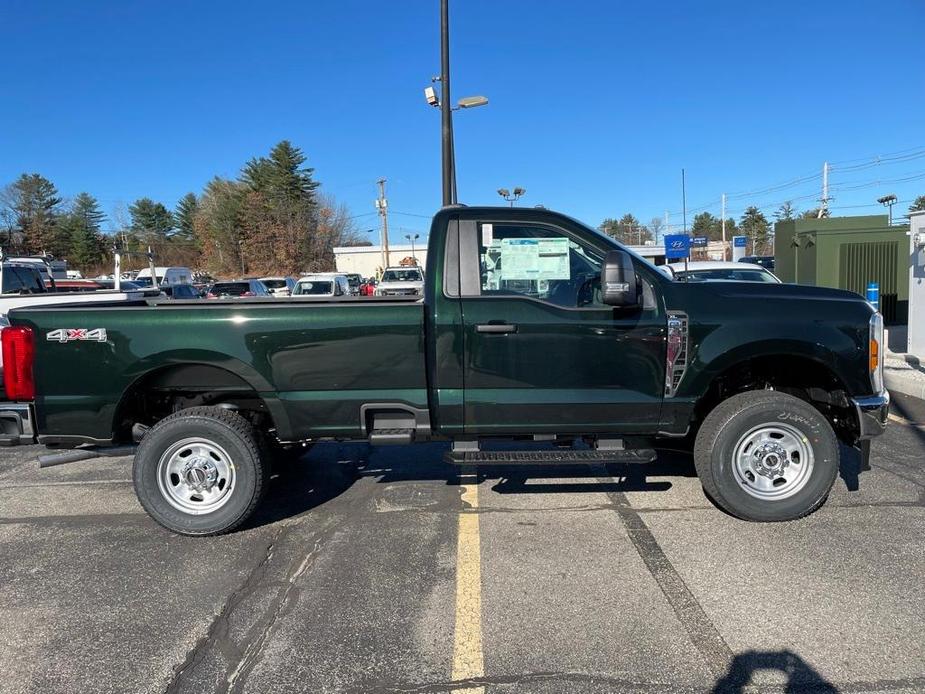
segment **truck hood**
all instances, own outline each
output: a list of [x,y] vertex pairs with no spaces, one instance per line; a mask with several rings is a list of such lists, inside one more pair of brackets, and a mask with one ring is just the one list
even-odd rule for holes
[[855,303],[866,303],[865,299],[858,294],[846,290],[805,285],[756,282],[714,281],[683,282],[678,281],[673,283],[680,291],[691,290],[697,293],[712,295],[723,298],[759,301],[763,299],[785,300],[789,299],[817,301],[835,301]]

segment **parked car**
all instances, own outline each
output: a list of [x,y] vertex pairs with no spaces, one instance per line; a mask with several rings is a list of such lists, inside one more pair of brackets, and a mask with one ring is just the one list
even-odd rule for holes
[[350,290],[350,294],[356,296],[360,295],[360,287],[362,283],[362,278],[360,274],[352,273],[347,273],[346,276]]
[[167,298],[175,300],[194,300],[203,298],[202,292],[191,284],[178,284],[176,285],[170,285],[162,287],[161,290]]
[[[567,455],[574,462],[644,464],[655,460],[657,440],[692,437],[695,469],[709,499],[730,514],[753,522],[800,519],[823,505],[839,473],[840,443],[854,446],[885,431],[890,401],[883,382],[883,317],[858,294],[837,289],[770,282],[675,282],[613,238],[548,209],[452,206],[438,210],[430,228],[428,256],[436,270],[428,274],[425,298],[396,296],[388,300],[203,302],[192,330],[190,310],[165,301],[121,311],[105,306],[13,310],[1,344],[12,360],[4,379],[12,404],[0,408],[22,417],[40,444],[82,448],[45,459],[45,465],[84,459],[107,447],[137,443],[132,480],[142,507],[161,525],[183,535],[208,535],[231,531],[252,517],[269,485],[274,451],[331,438],[389,445],[449,439],[448,461],[460,465],[560,464]],[[484,451],[480,444],[502,438],[515,442],[536,437],[590,443],[573,449]]]
[[737,261],[740,262],[758,265],[772,272],[775,270],[775,256],[744,256]]
[[56,260],[50,255],[47,254],[43,255],[19,256],[4,256],[3,262],[13,262],[19,264],[29,264],[34,266],[40,271],[44,273],[46,279],[54,280],[61,279],[67,279],[67,265],[66,261],[60,260]]
[[364,279],[360,286],[359,291],[360,296],[373,296],[375,292],[375,288],[377,284],[377,280],[373,277]]
[[[4,261],[0,273],[0,284],[2,284],[2,294],[43,294],[49,291],[45,283],[48,274],[33,263],[9,261]],[[48,281],[53,283],[53,279]]]
[[[156,281],[156,285],[160,287],[181,284],[192,284],[193,271],[186,267],[173,266],[175,267],[155,267]],[[151,275],[150,268],[142,268],[137,274],[133,280],[143,286],[152,286]]]
[[292,296],[308,296],[319,297],[330,296],[351,296],[349,285],[346,274],[334,273],[315,273],[304,275],[300,278],[292,292]]
[[422,296],[424,287],[423,273],[419,267],[390,267],[385,270],[375,290],[375,296]]
[[215,283],[207,289],[206,296],[207,299],[220,299],[253,297],[270,296],[270,293],[262,282],[256,279],[240,279],[242,280],[224,281],[220,281]]
[[287,277],[279,276],[277,277],[264,277],[260,279],[271,295],[283,297],[291,295],[292,291],[295,286],[296,282],[292,277]]
[[687,263],[686,268],[684,263],[672,263],[663,267],[669,268],[675,279],[702,280],[717,280],[780,283],[779,278],[761,266],[739,262],[713,261],[695,261]]

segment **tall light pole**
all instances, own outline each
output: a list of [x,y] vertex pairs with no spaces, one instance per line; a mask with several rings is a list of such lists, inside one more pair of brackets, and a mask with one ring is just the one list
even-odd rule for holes
[[515,202],[527,192],[523,187],[515,187],[512,192],[504,188],[500,188],[496,191],[502,198],[509,202],[511,207],[513,207]]
[[441,47],[441,68],[440,77],[442,92],[442,97],[440,101],[441,115],[441,133],[443,205],[456,204],[455,159],[453,145],[453,136],[450,81],[449,28],[448,0],[441,0],[440,13]]
[[455,109],[451,104],[449,39],[449,19],[448,0],[440,0],[440,20],[441,70],[439,76],[431,80],[441,82],[441,95],[439,99],[433,87],[425,88],[425,96],[429,105],[441,108],[441,150],[442,196],[444,206],[456,204],[457,200],[454,138],[452,116],[452,111],[461,108],[471,108],[488,104],[488,99],[482,96],[467,97],[459,100]]
[[412,258],[417,265],[417,260],[415,254],[415,240],[419,239],[419,234],[416,233],[412,235],[406,233],[405,238],[409,240],[411,244],[412,248]]

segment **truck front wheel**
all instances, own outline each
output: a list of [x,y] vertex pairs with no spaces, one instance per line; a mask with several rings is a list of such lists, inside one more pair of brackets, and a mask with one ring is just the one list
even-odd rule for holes
[[219,407],[195,407],[178,412],[164,419],[147,432],[137,449],[133,469],[134,488],[140,503],[153,519],[170,530],[186,535],[213,535],[232,531],[246,521],[258,506],[269,478],[268,464],[261,452],[256,431],[248,421],[235,413]]
[[706,492],[722,509],[742,519],[753,521],[783,521],[796,519],[812,513],[824,503],[837,475],[839,464],[838,442],[830,424],[815,408],[794,396],[774,391],[751,391],[736,395],[720,403],[706,418],[696,438],[694,456],[698,476]]

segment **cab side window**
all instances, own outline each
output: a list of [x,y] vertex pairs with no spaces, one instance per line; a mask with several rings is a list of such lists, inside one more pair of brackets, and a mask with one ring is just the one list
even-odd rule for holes
[[11,266],[3,268],[2,287],[2,294],[15,293],[19,293],[23,286],[22,278],[17,271],[17,268]]
[[519,295],[544,301],[568,308],[603,306],[600,293],[600,274],[603,258],[601,251],[576,240],[561,229],[543,226],[481,223],[479,233],[479,251],[481,296]]

